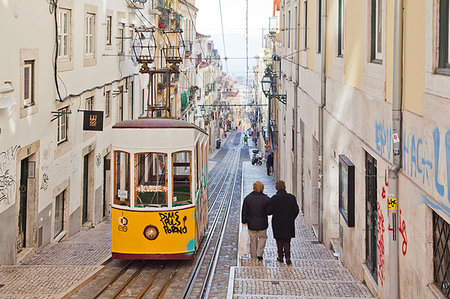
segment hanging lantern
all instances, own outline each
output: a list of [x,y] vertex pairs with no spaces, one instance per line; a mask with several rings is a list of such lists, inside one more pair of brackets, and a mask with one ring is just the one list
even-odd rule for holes
[[141,27],[135,29],[133,40],[132,49],[135,56],[137,62],[143,64],[143,67],[147,67],[147,64],[150,64],[154,62],[156,46],[156,42],[154,34],[156,30],[152,27],[150,28],[148,27]]
[[181,15],[177,13],[170,14],[171,21],[168,27],[162,30],[165,40],[165,44],[163,48],[164,53],[167,64],[171,64],[174,68],[178,64],[182,62],[185,55],[185,51],[186,49],[182,35],[183,31],[180,27],[180,21]]

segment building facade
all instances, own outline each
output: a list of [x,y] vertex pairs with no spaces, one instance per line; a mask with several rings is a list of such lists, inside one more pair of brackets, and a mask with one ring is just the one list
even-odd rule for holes
[[[189,44],[194,41],[196,8],[194,1],[133,1],[89,1],[59,0],[48,3],[7,1],[0,4],[1,32],[6,39],[2,52],[0,76],[0,223],[3,228],[0,234],[0,265],[15,264],[39,248],[53,242],[57,242],[74,234],[84,227],[93,226],[110,216],[109,206],[112,185],[111,162],[112,126],[117,122],[147,115],[147,100],[150,96],[148,74],[141,73],[136,54],[133,50],[136,28],[160,27],[161,16],[173,16],[164,22],[183,29],[184,39]],[[196,79],[196,66],[192,67],[189,59],[184,59],[178,75],[166,80],[165,89],[170,85],[172,96],[169,100],[175,114],[180,117],[182,113],[182,93],[192,85],[185,82]],[[160,50],[166,46],[164,37],[156,34],[154,62],[150,67],[159,68],[168,67],[162,59],[166,56]],[[154,96],[160,101],[165,101],[158,92],[158,84],[163,78],[154,81]],[[94,124],[99,131],[84,130]],[[92,110],[102,114],[85,117]],[[192,52],[192,45],[186,48]],[[40,26],[35,26],[37,19]]]
[[[355,277],[365,282],[376,296],[387,298],[447,298],[450,292],[449,271],[450,197],[449,146],[450,127],[449,16],[449,2],[445,0],[412,1],[358,0],[284,0],[274,2],[275,10],[280,3],[279,20],[280,30],[266,36],[271,42],[268,48],[274,56],[271,67],[277,78],[277,94],[287,94],[287,105],[272,100],[272,118],[278,145],[275,156],[276,178],[285,180],[288,190],[296,194],[306,221],[313,227],[319,239],[339,253],[341,261],[349,268]],[[401,131],[393,120],[393,108],[401,107]],[[397,157],[401,161],[397,180],[393,174]],[[397,30],[396,21],[403,26],[403,30]],[[283,159],[286,163],[276,163],[277,159]],[[401,9],[394,9],[398,2]]]

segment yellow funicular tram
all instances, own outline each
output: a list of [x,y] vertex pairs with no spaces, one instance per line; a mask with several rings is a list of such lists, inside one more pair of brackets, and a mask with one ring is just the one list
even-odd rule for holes
[[113,188],[114,199],[112,205],[112,257],[122,259],[188,259],[193,257],[206,228],[208,218],[207,195],[206,189],[207,179],[207,133],[194,125],[184,121],[172,119],[139,119],[120,122],[113,126],[114,177]]
[[[168,38],[165,49],[166,61],[172,65],[166,69],[155,69],[147,66],[152,63],[155,43],[150,40],[156,29],[152,28],[138,28],[135,33],[140,42],[135,42],[134,50],[138,61],[142,63],[141,72],[149,74],[149,99],[147,103],[147,116],[143,118],[119,122],[113,126],[113,165],[112,234],[112,257],[116,259],[193,259],[207,225],[208,218],[207,191],[208,136],[205,131],[191,123],[170,117],[170,76],[178,71],[177,63],[181,62],[180,41],[175,38]],[[167,100],[163,103],[154,104],[153,75],[168,75]],[[175,28],[171,31],[165,30],[164,34],[168,35],[172,33],[176,36],[181,36],[181,30]],[[165,118],[154,117],[164,113]]]

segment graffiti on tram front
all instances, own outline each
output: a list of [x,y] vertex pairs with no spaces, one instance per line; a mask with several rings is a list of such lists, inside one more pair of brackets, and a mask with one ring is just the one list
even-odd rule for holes
[[166,212],[162,213],[159,213],[160,219],[163,225],[165,233],[168,234],[185,234],[187,233],[187,229],[186,224],[187,216],[184,216],[182,220],[180,218],[178,214],[178,212]]

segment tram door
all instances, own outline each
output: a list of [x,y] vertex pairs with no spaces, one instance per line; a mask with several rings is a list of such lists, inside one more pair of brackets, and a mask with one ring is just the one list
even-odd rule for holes
[[88,189],[89,179],[88,181],[89,175],[89,167],[88,160],[89,154],[88,154],[84,156],[83,171],[83,194],[82,215],[82,223],[86,222],[88,218]]
[[21,164],[20,185],[19,189],[20,193],[20,199],[18,221],[18,227],[17,248],[17,252],[19,252],[26,247],[26,234],[27,212],[27,204],[28,182],[28,158],[24,158],[26,159],[21,160]]

